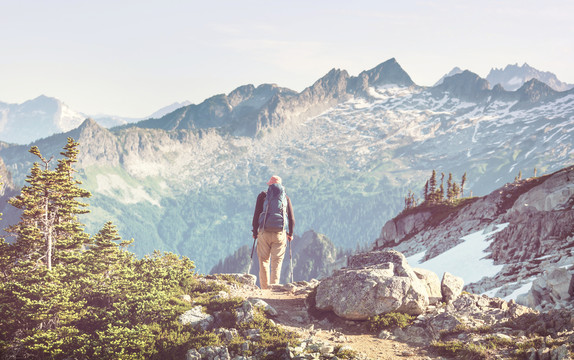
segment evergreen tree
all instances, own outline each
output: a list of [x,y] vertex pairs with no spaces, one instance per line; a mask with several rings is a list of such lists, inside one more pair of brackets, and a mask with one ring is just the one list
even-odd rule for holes
[[428,193],[430,202],[433,203],[437,201],[436,196],[436,183],[437,185],[436,176],[436,172],[433,168],[432,173],[432,174],[430,178],[428,184],[429,182]]
[[454,197],[452,175],[453,174],[449,172],[449,175],[447,181],[447,200],[450,202],[452,202]]
[[89,242],[89,237],[83,230],[82,225],[75,216],[89,211],[85,209],[87,205],[78,201],[77,198],[86,198],[90,196],[89,192],[78,187],[80,182],[74,179],[72,165],[77,161],[77,157],[79,144],[69,137],[62,153],[64,159],[59,160],[55,170],[50,170],[50,164],[53,158],[45,159],[37,147],[33,146],[29,152],[37,156],[43,164],[43,169],[38,162],[33,164],[30,174],[25,181],[30,184],[23,187],[20,195],[8,200],[11,205],[23,211],[19,223],[8,228],[8,232],[15,235],[16,253],[20,259],[26,259],[38,263],[42,261],[50,271],[55,263],[69,263],[77,260],[78,251]]
[[444,198],[444,173],[441,173],[440,182],[440,187],[438,191],[438,196],[437,194],[438,201],[436,202],[442,202]]
[[427,180],[424,187],[424,202],[429,201],[429,181]]
[[417,201],[414,194],[410,189],[407,195],[404,200],[405,201],[405,205],[404,210],[410,209],[416,207],[417,205]]
[[453,202],[455,198],[456,199],[460,198],[461,194],[461,189],[457,183],[455,182],[454,181],[452,188],[452,190]]
[[465,172],[462,177],[461,182],[460,190],[462,198],[463,196],[464,198],[464,186],[466,182],[467,177],[467,173]]

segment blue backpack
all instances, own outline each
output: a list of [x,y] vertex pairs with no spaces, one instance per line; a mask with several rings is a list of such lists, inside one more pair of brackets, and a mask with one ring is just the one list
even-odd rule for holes
[[287,213],[287,201],[284,187],[280,184],[275,184],[269,185],[264,202],[263,210],[259,217],[259,229],[271,229],[279,231],[286,229],[288,224]]

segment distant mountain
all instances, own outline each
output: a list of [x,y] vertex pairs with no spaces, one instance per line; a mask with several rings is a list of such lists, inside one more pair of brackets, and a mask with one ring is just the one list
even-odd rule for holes
[[47,97],[43,95],[31,100],[27,101],[21,104],[14,104],[0,103],[0,140],[10,143],[26,144],[38,139],[46,137],[58,133],[69,131],[79,126],[85,119],[84,115],[71,109],[64,103],[54,98]]
[[[477,195],[485,195],[513,179],[520,170],[526,175],[536,167],[541,175],[574,164],[574,90],[556,91],[534,78],[514,92],[498,86],[490,88],[487,80],[469,71],[449,76],[437,87],[416,86],[394,58],[371,69],[351,77],[345,70],[333,69],[300,93],[271,84],[242,86],[227,94],[216,95],[199,104],[184,106],[160,118],[108,129],[89,119],[70,132],[35,141],[44,154],[57,156],[68,135],[82,143],[78,175],[93,196],[89,201],[93,213],[85,217],[88,230],[95,233],[108,219],[116,223],[123,237],[136,239],[133,249],[141,257],[156,249],[176,252],[194,259],[200,271],[207,271],[241,247],[252,242],[250,224],[257,194],[266,188],[266,182],[272,174],[281,175],[294,207],[296,222],[295,232],[300,236],[310,229],[329,238],[337,248],[350,249],[372,243],[383,224],[401,210],[408,190],[421,189],[432,170],[452,172],[457,179],[467,172],[465,190]],[[0,154],[17,187],[21,187],[34,159],[27,151],[28,146],[0,145]]]
[[[34,99],[20,104],[10,104],[0,102],[0,141],[17,144],[28,144],[42,138],[48,137],[54,134],[66,132],[76,128],[89,116],[74,110],[58,99],[42,95]],[[131,118],[108,115],[97,115],[93,117],[99,124],[107,128],[133,123],[145,119],[162,117],[180,107],[189,105],[189,100],[181,103],[175,103],[160,109],[148,117],[144,118]]]
[[188,100],[183,102],[176,102],[170,105],[164,107],[158,110],[152,114],[146,117],[142,118],[133,118],[110,115],[101,114],[92,116],[93,119],[101,125],[107,128],[126,125],[147,119],[151,119],[158,118],[165,116],[165,115],[174,111],[177,109],[191,104]]
[[233,91],[229,95],[221,94],[210,98],[198,105],[191,105],[181,108],[162,118],[143,121],[132,126],[169,130],[185,130],[214,129],[223,134],[231,134],[237,136],[254,136],[268,129],[314,116],[356,95],[369,97],[369,88],[386,85],[413,86],[414,84],[409,76],[393,58],[370,70],[362,72],[358,77],[350,77],[346,71],[334,69],[299,94],[286,88],[281,88],[274,84],[266,84],[255,87],[251,85],[242,86]]
[[154,118],[160,118],[182,107],[186,106],[191,105],[191,101],[185,101],[181,102],[176,102],[170,105],[164,107],[158,110],[149,116],[145,117],[145,119]]
[[504,69],[492,68],[486,78],[492,86],[499,84],[506,90],[513,91],[518,89],[531,79],[535,79],[546,84],[556,91],[566,91],[574,88],[574,84],[568,84],[559,80],[555,74],[545,71],[540,71],[532,67],[525,63],[521,67],[517,64],[511,65],[507,65]]
[[450,72],[442,76],[434,85],[435,86],[442,84],[445,78],[450,77],[463,72],[463,70],[458,67],[454,67]]

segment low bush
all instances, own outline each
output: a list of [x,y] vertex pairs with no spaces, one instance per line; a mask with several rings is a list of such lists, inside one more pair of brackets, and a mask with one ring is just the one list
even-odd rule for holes
[[367,323],[367,327],[369,331],[376,332],[380,331],[384,329],[397,328],[395,327],[402,328],[410,326],[416,317],[406,314],[397,312],[390,312],[390,313],[378,315],[372,317],[368,319]]

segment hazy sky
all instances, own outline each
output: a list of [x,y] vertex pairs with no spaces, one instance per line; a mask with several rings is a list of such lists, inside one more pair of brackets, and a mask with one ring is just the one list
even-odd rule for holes
[[574,1],[486,0],[475,1],[455,0],[423,1],[396,0],[262,1],[229,0],[183,1],[59,0],[0,0],[0,102],[20,103],[43,94],[60,99],[75,110],[91,115],[101,113],[142,118],[171,103],[188,100],[196,104],[215,94],[228,93],[240,85],[272,83],[301,92],[333,68],[346,69],[353,77],[393,57],[418,85],[432,85],[455,66],[470,70],[485,78],[491,68],[526,63],[540,70],[554,72],[562,82],[574,83]]

